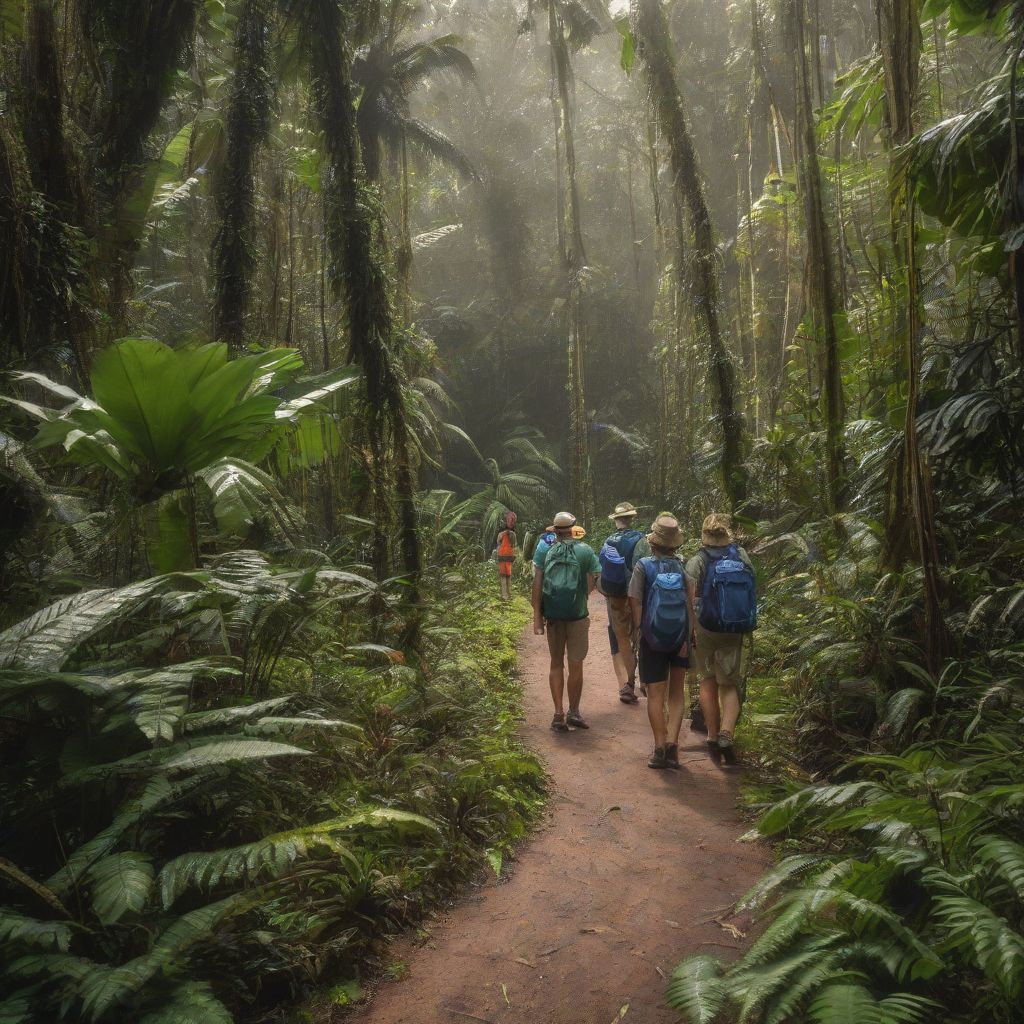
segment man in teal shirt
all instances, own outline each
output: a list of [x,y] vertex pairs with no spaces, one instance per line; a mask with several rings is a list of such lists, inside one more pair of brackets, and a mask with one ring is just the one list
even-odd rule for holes
[[[589,727],[582,717],[579,708],[583,685],[583,663],[588,651],[589,616],[588,605],[589,594],[595,587],[601,570],[598,558],[589,546],[573,539],[572,532],[577,519],[569,512],[559,512],[554,519],[555,541],[551,546],[539,546],[534,555],[535,574],[533,588],[534,634],[547,636],[550,658],[549,681],[555,712],[551,725],[552,730],[564,732],[571,726],[585,729]],[[555,550],[566,544],[578,565],[578,577],[574,593],[554,592],[555,568],[561,553]],[[564,712],[564,694],[566,687],[565,661],[568,661],[568,688],[569,712]],[[546,594],[544,583],[545,573],[550,567],[552,578]],[[558,566],[558,577],[565,578],[564,567]]]

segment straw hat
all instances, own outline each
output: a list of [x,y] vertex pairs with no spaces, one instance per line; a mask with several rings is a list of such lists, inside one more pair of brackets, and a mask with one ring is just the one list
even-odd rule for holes
[[582,527],[577,525],[572,527],[571,533],[574,540],[582,540],[586,535],[586,530]]
[[624,518],[631,518],[637,516],[638,512],[634,505],[629,502],[622,502],[617,504],[613,513],[608,516],[609,519],[614,520]]
[[680,547],[685,539],[676,517],[666,514],[662,514],[655,520],[647,537],[648,543],[661,547],[674,550]]
[[575,525],[577,520],[573,514],[566,511],[557,512],[553,520],[553,526],[557,529],[566,529]]
[[733,541],[732,524],[732,519],[730,515],[722,513],[712,513],[705,518],[702,525],[701,544],[707,546],[724,546],[729,544]]

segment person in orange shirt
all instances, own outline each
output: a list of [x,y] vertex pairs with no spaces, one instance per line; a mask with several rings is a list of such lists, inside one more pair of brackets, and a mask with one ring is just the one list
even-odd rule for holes
[[507,512],[504,519],[504,527],[497,536],[497,558],[501,595],[504,601],[510,600],[511,594],[511,581],[512,569],[516,555],[516,542],[515,527],[517,518],[514,512]]

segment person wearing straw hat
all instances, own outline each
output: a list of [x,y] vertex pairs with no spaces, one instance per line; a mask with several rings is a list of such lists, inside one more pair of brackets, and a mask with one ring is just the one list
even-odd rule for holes
[[[588,652],[589,613],[588,600],[590,592],[595,588],[600,567],[597,557],[589,546],[574,537],[574,529],[578,530],[575,516],[568,512],[560,512],[554,517],[555,542],[541,550],[540,544],[534,556],[535,573],[533,589],[534,631],[536,635],[546,635],[550,656],[549,683],[555,711],[550,728],[559,732],[567,732],[570,726],[579,729],[589,728],[580,711],[583,682],[583,664]],[[564,710],[564,695],[568,689],[569,710]]]
[[638,511],[630,502],[620,502],[608,517],[615,524],[615,532],[607,538],[599,556],[602,567],[602,575],[599,587],[605,596],[608,615],[610,644],[614,669],[619,687],[619,700],[627,704],[636,704],[636,660],[633,648],[633,627],[628,595],[628,584],[637,560],[650,554],[650,548],[642,532],[635,529],[635,521]]
[[[733,734],[740,712],[739,684],[741,680],[742,632],[712,632],[701,625],[701,597],[708,568],[714,560],[728,556],[734,541],[731,516],[721,513],[711,513],[703,520],[700,550],[686,564],[687,585],[694,644],[693,659],[700,682],[700,700],[707,727],[707,743],[709,755],[715,762],[723,758],[728,765],[736,764]],[[735,546],[730,557],[737,558],[753,572],[753,566],[743,547]]]
[[647,766],[657,769],[679,769],[678,746],[685,705],[685,678],[688,665],[689,622],[683,563],[675,554],[685,539],[676,518],[663,512],[655,521],[647,538],[652,554],[637,561],[630,580],[628,592],[634,627],[639,631],[638,664],[640,680],[647,688],[649,722],[654,736],[655,748]]

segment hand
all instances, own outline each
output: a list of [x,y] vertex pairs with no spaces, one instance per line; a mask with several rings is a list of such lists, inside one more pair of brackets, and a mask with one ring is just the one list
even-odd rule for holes
[[544,620],[535,618],[534,623],[534,634],[540,636],[545,635],[545,625]]

